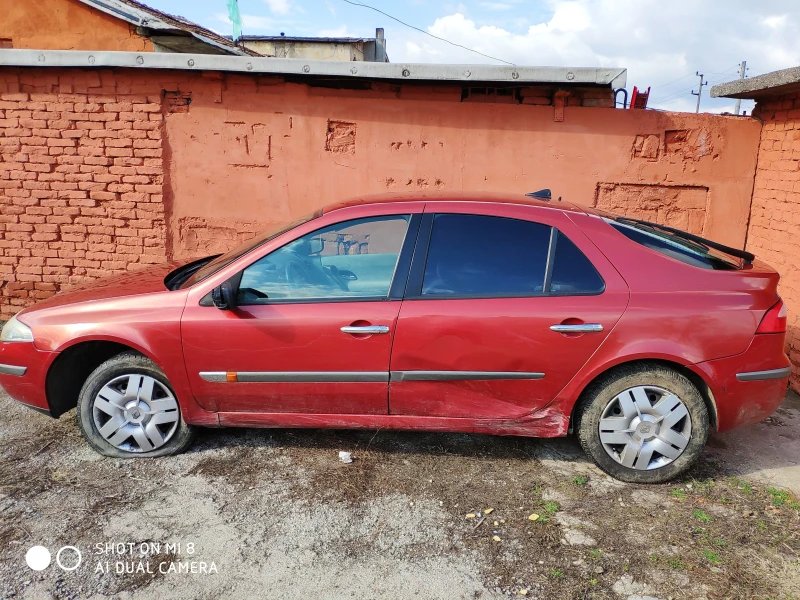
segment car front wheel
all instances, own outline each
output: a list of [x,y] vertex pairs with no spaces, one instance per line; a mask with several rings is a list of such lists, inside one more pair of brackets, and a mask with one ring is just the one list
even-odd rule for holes
[[619,367],[592,384],[585,392],[578,411],[577,435],[584,450],[602,470],[620,480],[638,483],[657,483],[669,480],[686,471],[702,453],[709,431],[709,416],[704,400],[697,389],[685,376],[670,368],[655,363]]
[[164,373],[149,359],[137,353],[127,352],[110,359],[99,366],[87,379],[83,386],[78,401],[77,419],[79,428],[91,446],[101,454],[115,458],[154,457],[169,455],[181,452],[191,444],[194,429],[183,421],[178,401]]

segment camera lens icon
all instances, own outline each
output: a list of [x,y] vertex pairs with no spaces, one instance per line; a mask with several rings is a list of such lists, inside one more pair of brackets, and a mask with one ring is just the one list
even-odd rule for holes
[[28,566],[35,571],[42,571],[50,565],[51,561],[51,553],[46,547],[36,545],[30,548],[25,555],[25,559]]
[[[64,546],[57,551],[56,556],[56,563],[63,571],[74,571],[79,567],[82,561],[82,555],[79,549],[74,546]],[[25,555],[25,559],[28,566],[35,571],[41,571],[47,568],[51,564],[52,556],[49,550],[43,546],[38,545],[30,548]]]

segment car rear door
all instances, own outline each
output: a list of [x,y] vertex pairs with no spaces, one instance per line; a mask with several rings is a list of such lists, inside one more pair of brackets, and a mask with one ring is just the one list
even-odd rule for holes
[[302,235],[267,253],[227,279],[238,287],[238,305],[232,310],[219,310],[208,300],[190,296],[181,322],[185,361],[193,393],[202,406],[222,412],[342,414],[387,414],[388,406],[389,359],[398,312],[423,204],[408,204],[375,209],[379,214],[336,222]]
[[536,410],[550,402],[588,360],[620,318],[628,302],[628,287],[610,263],[562,211],[524,206],[428,203],[420,230],[409,279],[396,330],[391,362],[390,414],[499,419],[514,419]]

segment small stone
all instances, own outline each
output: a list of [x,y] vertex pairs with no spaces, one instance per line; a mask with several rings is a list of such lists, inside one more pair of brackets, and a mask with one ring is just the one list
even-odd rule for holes
[[464,517],[467,519],[474,519],[476,518],[476,514],[474,513],[469,513]]
[[494,510],[493,508],[488,508],[483,511],[485,515],[491,514]]
[[499,522],[498,521],[494,521],[493,524],[495,527],[499,526]]
[[498,536],[496,535],[492,537],[492,540],[495,542],[501,542],[501,538]]
[[538,520],[540,517],[540,515],[535,513],[532,513],[528,518],[529,520],[534,521]]
[[522,596],[526,596],[528,594],[528,590],[526,589],[521,589],[518,591],[518,595]]
[[604,573],[604,568],[601,566],[596,566],[593,573],[600,574]]

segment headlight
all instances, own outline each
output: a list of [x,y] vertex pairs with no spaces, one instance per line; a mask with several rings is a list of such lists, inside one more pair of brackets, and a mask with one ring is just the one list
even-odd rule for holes
[[34,338],[31,330],[29,327],[22,323],[14,316],[4,325],[0,334],[0,341],[5,343],[16,342],[33,342]]

